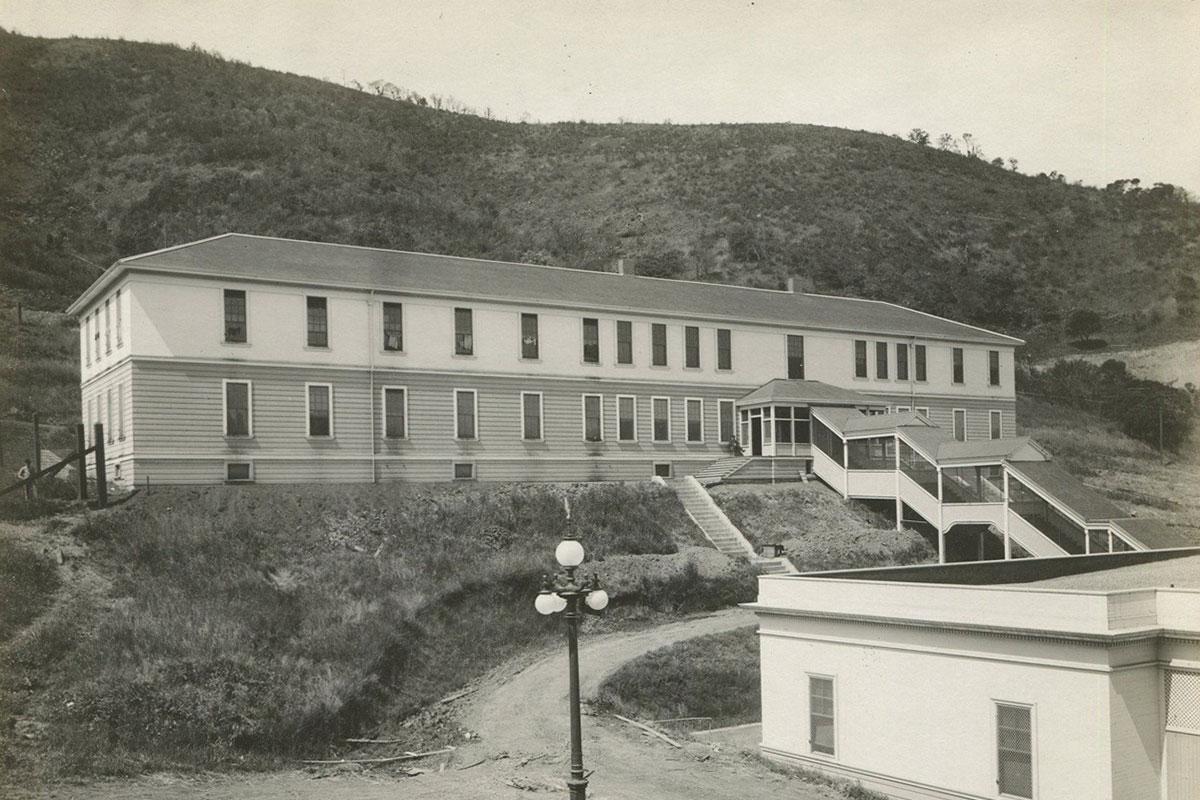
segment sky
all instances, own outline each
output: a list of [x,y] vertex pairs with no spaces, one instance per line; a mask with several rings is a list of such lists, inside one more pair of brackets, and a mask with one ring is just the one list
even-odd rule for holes
[[1056,172],[1098,187],[1122,177],[1177,184],[1200,198],[1200,0],[753,0],[660,0],[581,2],[570,0],[353,0],[0,0],[0,26],[26,35],[104,37],[198,46],[253,65],[346,83],[383,80],[426,95],[439,94],[512,121],[797,122],[899,134],[918,126],[934,135],[972,133],[987,157],[1017,158],[1022,173]]

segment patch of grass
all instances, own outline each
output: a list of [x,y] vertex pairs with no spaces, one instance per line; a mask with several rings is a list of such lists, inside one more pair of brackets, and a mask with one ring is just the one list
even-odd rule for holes
[[0,642],[7,642],[19,631],[36,618],[49,603],[60,583],[55,566],[48,558],[26,547],[7,539],[0,538],[0,633]]
[[626,664],[604,681],[597,694],[597,704],[602,710],[638,719],[665,720],[686,717],[712,717],[711,722],[700,727],[721,727],[759,721],[761,717],[761,695],[759,669],[759,645],[755,626],[692,639],[654,651]]
[[[463,486],[399,486],[214,487],[201,489],[158,489],[104,513],[94,514],[76,531],[112,587],[109,600],[82,597],[39,625],[40,637],[5,655],[14,679],[40,685],[28,713],[49,724],[50,757],[38,759],[62,774],[131,774],[154,770],[264,767],[297,755],[319,753],[349,735],[371,729],[401,730],[403,720],[518,652],[561,635],[559,620],[542,618],[532,607],[542,573],[553,570],[553,548],[565,530],[561,496],[571,495],[573,524],[595,564],[611,571],[624,558],[666,559],[697,536],[673,493],[648,484]],[[612,593],[615,617],[635,607],[684,613],[754,598],[754,576],[743,570],[706,578],[687,565],[635,581],[632,590]],[[413,734],[454,739],[461,734],[447,728]]]

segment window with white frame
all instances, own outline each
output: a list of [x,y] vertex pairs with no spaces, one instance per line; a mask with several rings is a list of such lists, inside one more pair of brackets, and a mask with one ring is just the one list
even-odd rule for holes
[[241,290],[224,289],[223,294],[224,318],[224,341],[228,343],[246,343],[248,339],[247,322],[247,309],[246,292]]
[[520,313],[520,358],[528,360],[537,360],[539,356],[539,324],[538,315],[533,313]]
[[726,443],[732,440],[735,435],[734,401],[727,399],[718,400],[718,427],[719,442]]
[[998,410],[993,410],[989,412],[990,434],[990,439],[998,439],[1002,438],[1002,412]]
[[1033,753],[1032,710],[1031,706],[1002,703],[996,703],[997,783],[999,793],[1004,796],[1033,799]]
[[408,439],[407,422],[408,417],[407,402],[408,397],[406,387],[394,386],[383,386],[382,391],[384,426],[384,437],[390,439]]
[[953,436],[956,441],[966,441],[966,411],[962,409],[953,409]]
[[905,381],[909,380],[909,345],[906,343],[898,343],[895,345],[896,357],[896,380]]
[[965,380],[964,353],[963,348],[956,347],[952,349],[952,379],[954,384],[963,384]]
[[101,325],[99,309],[94,312],[95,320],[95,328],[93,336],[94,346],[94,357],[96,362],[99,363],[101,359],[101,333],[100,329]]
[[624,320],[616,322],[616,364],[629,365],[633,363],[633,347],[632,322]]
[[118,440],[125,440],[125,384],[122,382],[117,385],[117,397],[118,401],[117,418],[117,428]]
[[717,369],[723,371],[727,371],[732,369],[731,329],[716,329]]
[[452,472],[454,480],[473,480],[475,477],[475,466],[474,462],[454,462]]
[[914,363],[915,379],[918,383],[927,381],[927,353],[925,345],[914,345]]
[[859,378],[868,378],[867,343],[865,340],[854,340],[854,377]]
[[542,440],[543,436],[543,394],[536,392],[521,392],[522,418],[522,439],[530,441]]
[[887,342],[876,342],[876,379],[888,379],[889,375],[889,347]]
[[247,482],[253,480],[253,470],[251,462],[227,462],[226,467],[227,472],[226,479],[227,482]]
[[306,296],[306,344],[310,347],[324,348],[329,346],[329,336],[327,298],[319,296]]
[[477,394],[475,390],[456,389],[454,393],[455,409],[455,435],[457,439],[477,439]]
[[113,443],[115,439],[114,412],[114,390],[112,386],[109,386],[106,391],[106,439],[108,443]]
[[786,340],[787,378],[792,379],[805,379],[805,355],[804,336],[788,334]]
[[454,355],[473,355],[473,314],[470,308],[454,308],[455,337],[454,344]]
[[92,314],[88,313],[85,317],[85,330],[83,340],[83,350],[85,357],[85,361],[86,365],[90,366],[92,361],[92,347],[91,343],[92,327]]
[[652,397],[652,439],[656,442],[669,442],[671,437],[670,422],[670,399],[665,397]]
[[618,433],[618,441],[636,441],[636,397],[631,395],[617,395]]
[[383,302],[383,328],[382,333],[384,350],[390,352],[402,352],[404,348],[403,335],[403,307],[401,303],[391,302]]
[[809,675],[809,686],[810,748],[811,752],[834,756],[836,747],[834,678],[830,677]]
[[225,436],[234,437],[249,437],[253,435],[252,422],[252,385],[250,381],[224,380],[224,402]]
[[651,326],[652,366],[668,366],[667,341],[667,333],[666,324],[654,323]]
[[110,312],[110,300],[106,298],[104,302],[105,352],[112,353],[112,330]]
[[995,387],[1000,386],[1001,382],[1000,355],[999,351],[995,350],[988,351],[989,365],[989,386]]
[[684,367],[690,369],[700,369],[700,331],[698,326],[684,326],[685,342],[685,360]]
[[583,350],[582,355],[584,363],[600,363],[599,323],[597,318],[582,318],[582,336]]
[[686,440],[691,443],[700,443],[704,442],[703,427],[703,400],[698,398],[686,398],[685,403],[686,431]]
[[915,407],[914,410],[918,413],[925,417],[926,419],[930,419],[930,409],[927,407]]
[[306,414],[308,422],[308,436],[315,438],[332,438],[334,434],[333,421],[333,393],[331,384],[324,384],[308,383],[306,387]]
[[603,440],[602,401],[602,395],[596,394],[583,394],[582,399],[582,409],[583,437],[586,442],[599,442]]
[[118,349],[123,345],[123,335],[121,289],[118,288],[115,292],[114,299],[115,328],[116,342]]

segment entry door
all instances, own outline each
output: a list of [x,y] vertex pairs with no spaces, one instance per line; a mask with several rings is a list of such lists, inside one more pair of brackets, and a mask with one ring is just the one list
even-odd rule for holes
[[752,443],[751,454],[754,456],[761,456],[763,440],[762,433],[762,428],[763,420],[760,418],[751,418],[751,425]]

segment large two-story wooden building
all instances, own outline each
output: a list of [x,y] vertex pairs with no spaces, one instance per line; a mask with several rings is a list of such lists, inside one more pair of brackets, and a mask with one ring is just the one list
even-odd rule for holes
[[1014,352],[1018,339],[884,302],[781,291],[242,235],[226,235],[118,260],[68,310],[80,319],[83,414],[87,423],[104,422],[117,481],[169,483],[438,480],[606,480],[693,472],[727,454],[735,437],[749,453],[806,461],[811,455],[810,409],[819,406],[918,412],[962,440],[1003,438],[1015,433]]

